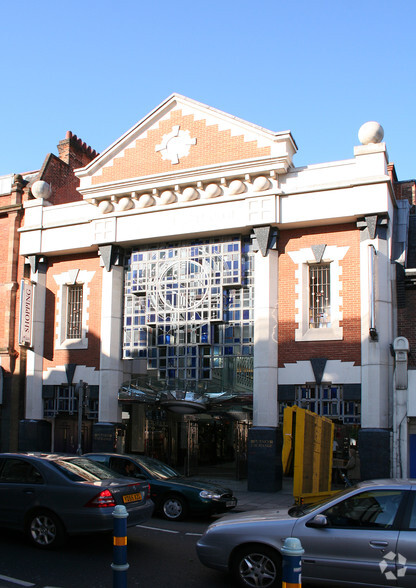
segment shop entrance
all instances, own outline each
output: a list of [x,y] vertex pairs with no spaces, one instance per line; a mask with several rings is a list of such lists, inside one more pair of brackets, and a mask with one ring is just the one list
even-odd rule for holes
[[[171,465],[186,476],[205,475],[227,477],[235,479],[244,479],[247,474],[247,440],[250,423],[246,421],[238,421],[226,414],[216,414],[180,415],[158,408],[140,405],[129,406],[128,431],[126,442],[126,452],[139,453],[153,457]],[[123,413],[126,414],[126,406]]]
[[[54,443],[53,451],[60,453],[65,453],[74,454],[77,452],[78,442],[78,420],[77,416],[64,416],[66,417],[57,416],[54,420],[52,427]],[[91,438],[92,422],[83,419],[81,431],[81,444],[82,452],[85,453],[91,450]]]

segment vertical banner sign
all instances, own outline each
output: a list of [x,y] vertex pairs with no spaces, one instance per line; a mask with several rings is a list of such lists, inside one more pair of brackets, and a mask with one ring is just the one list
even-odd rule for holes
[[22,345],[30,347],[32,338],[32,322],[33,300],[33,283],[27,280],[21,280],[20,312],[19,327],[19,345]]

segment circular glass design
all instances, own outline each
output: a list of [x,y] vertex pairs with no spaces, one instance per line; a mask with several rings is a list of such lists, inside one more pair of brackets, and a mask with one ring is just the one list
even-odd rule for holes
[[187,310],[196,308],[200,306],[208,295],[209,277],[203,266],[199,263],[191,260],[181,260],[167,266],[159,277],[158,284],[158,291],[159,299],[162,305],[170,309],[181,310]]

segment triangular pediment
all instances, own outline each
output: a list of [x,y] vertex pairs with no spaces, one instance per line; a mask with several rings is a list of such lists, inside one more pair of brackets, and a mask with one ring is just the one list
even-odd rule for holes
[[222,112],[180,95],[174,94],[159,106],[96,158],[92,163],[76,172],[81,181],[80,191],[91,189],[97,186],[117,184],[136,178],[170,176],[179,176],[188,170],[223,166],[231,162],[267,160],[277,158],[285,158],[289,166],[296,146],[289,132],[275,133]]

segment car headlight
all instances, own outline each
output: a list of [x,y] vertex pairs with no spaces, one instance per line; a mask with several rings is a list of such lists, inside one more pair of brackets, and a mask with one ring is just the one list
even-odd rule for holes
[[206,490],[202,490],[199,495],[200,497],[204,499],[219,500],[221,497],[221,495],[212,491]]

